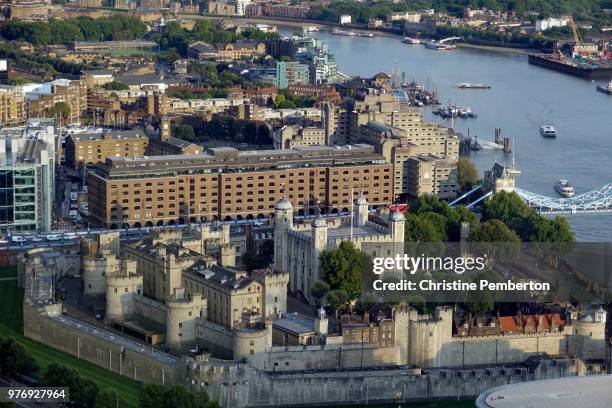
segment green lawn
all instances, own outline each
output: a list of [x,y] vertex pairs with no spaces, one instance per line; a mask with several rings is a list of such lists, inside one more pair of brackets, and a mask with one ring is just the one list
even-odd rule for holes
[[114,56],[123,56],[138,55],[142,55],[144,56],[153,54],[153,52],[148,50],[115,50],[110,53]]
[[12,266],[8,267],[0,267],[0,278],[18,277],[17,276],[17,267]]
[[[50,363],[57,362],[67,367],[76,368],[83,376],[93,379],[98,385],[100,389],[113,388],[121,395],[130,406],[136,407],[138,403],[139,383],[110,372],[92,364],[24,337],[22,333],[22,304],[23,290],[19,289],[16,281],[0,281],[0,336],[12,336],[19,342],[33,355],[40,367],[36,377],[40,377]],[[0,267],[0,277],[17,276],[16,268],[10,268]]]

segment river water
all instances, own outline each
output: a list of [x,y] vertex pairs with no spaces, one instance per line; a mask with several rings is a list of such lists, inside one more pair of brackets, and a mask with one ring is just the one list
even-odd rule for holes
[[[337,36],[327,30],[315,34],[327,43],[331,52],[335,54],[339,70],[345,74],[369,77],[381,71],[390,73],[396,64],[400,73],[405,72],[407,81],[415,79],[422,84],[437,88],[443,105],[451,102],[460,106],[468,106],[478,115],[477,119],[458,119],[453,123],[456,130],[483,140],[493,141],[495,127],[502,128],[502,135],[513,138],[515,164],[523,172],[518,181],[519,187],[533,192],[557,197],[552,185],[560,178],[566,178],[573,184],[577,195],[595,189],[612,182],[612,97],[595,91],[596,83],[528,64],[526,55],[469,49],[446,51],[429,50],[423,46],[402,44],[399,37],[380,36],[373,38]],[[612,214],[567,216],[580,242],[612,240]],[[471,154],[471,158],[481,172],[492,167],[495,162],[511,162],[512,156],[506,157],[500,151],[482,150]],[[491,90],[460,90],[455,86],[461,82],[486,83],[492,86]],[[556,127],[558,135],[556,139],[544,139],[539,133],[539,126],[550,123]],[[432,114],[431,108],[425,107],[422,112],[427,120],[436,121],[450,127],[452,123]],[[280,30],[285,35],[291,33],[294,29]]]

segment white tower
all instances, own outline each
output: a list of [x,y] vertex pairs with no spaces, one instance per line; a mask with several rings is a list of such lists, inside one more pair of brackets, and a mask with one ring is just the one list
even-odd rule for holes
[[389,222],[390,230],[392,237],[394,243],[403,243],[404,241],[405,221],[405,217],[399,210],[395,210],[390,213]]
[[319,275],[320,269],[320,256],[323,251],[327,249],[328,227],[327,223],[319,214],[312,225],[312,258],[310,263],[312,272],[313,271],[317,274],[308,279],[308,271],[306,271],[306,276],[302,277],[305,281],[304,286],[306,296],[310,298],[310,287],[317,281],[322,279]]
[[274,224],[275,228],[274,243],[274,264],[275,268],[283,272],[288,272],[288,266],[287,235],[293,226],[293,206],[289,200],[283,195],[283,196],[276,205],[275,210],[275,220]]
[[369,205],[366,199],[362,197],[358,199],[355,203],[354,211],[355,211],[354,218],[355,216],[355,226],[364,226],[368,219],[368,209]]

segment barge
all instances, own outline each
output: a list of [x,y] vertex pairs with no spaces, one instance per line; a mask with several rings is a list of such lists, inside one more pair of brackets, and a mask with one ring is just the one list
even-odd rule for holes
[[551,54],[530,54],[528,58],[529,63],[535,65],[591,80],[596,80],[609,79],[612,75],[612,64],[608,63],[609,64],[598,65],[586,63],[572,62],[563,61]]

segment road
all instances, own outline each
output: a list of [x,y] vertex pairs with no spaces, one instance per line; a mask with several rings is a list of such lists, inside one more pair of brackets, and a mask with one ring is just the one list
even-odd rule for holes
[[[55,230],[42,232],[15,233],[0,238],[0,250],[21,250],[45,247],[62,247],[74,245],[78,245],[81,238],[90,238],[99,233],[112,232],[119,232],[121,240],[126,242],[142,240],[151,230],[170,229],[184,229],[195,226],[216,225],[229,224],[231,228],[240,228],[247,224],[260,225],[268,224],[268,220],[253,219],[251,220],[227,221],[217,221],[195,224],[179,224],[172,226],[159,226],[135,228],[112,229],[106,228],[90,228],[72,231],[67,231]],[[306,220],[315,218],[317,215],[295,216],[296,221]],[[348,216],[348,212],[338,214],[329,214],[321,215],[324,217],[329,217]]]

